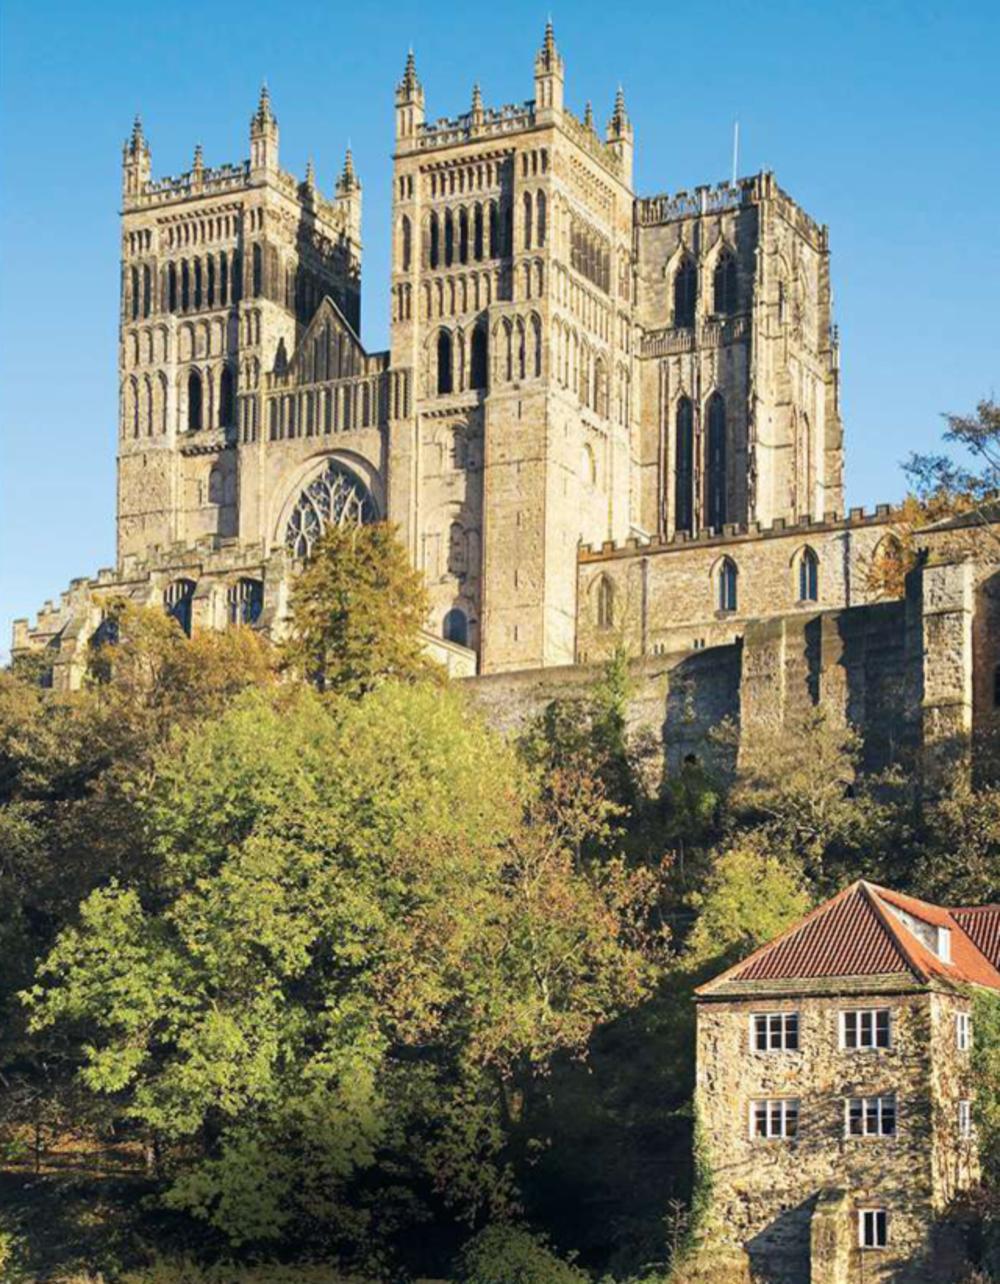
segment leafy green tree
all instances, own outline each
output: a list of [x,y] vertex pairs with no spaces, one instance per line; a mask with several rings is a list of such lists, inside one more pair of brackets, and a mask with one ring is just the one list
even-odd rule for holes
[[951,512],[976,511],[982,513],[985,505],[996,501],[1000,488],[1000,403],[991,398],[980,401],[972,415],[946,414],[945,442],[958,448],[959,459],[946,454],[912,454],[905,467],[920,500],[947,507]]
[[581,1055],[595,1026],[643,998],[656,976],[657,945],[646,926],[656,881],[613,862],[578,864],[513,751],[483,728],[456,696],[428,686],[384,683],[362,699],[323,701],[302,687],[243,696],[216,721],[175,738],[142,805],[153,867],[144,884],[122,879],[92,893],[50,953],[28,997],[34,1030],[76,1029],[83,1083],[156,1141],[164,1160],[168,1203],[203,1218],[240,1244],[292,1238],[331,1250],[383,1243],[394,1225],[406,1225],[433,1196],[466,1215],[511,1210],[515,1194],[506,1152],[508,1131],[520,1116],[521,1083],[546,1070],[556,1054]]
[[488,1226],[471,1240],[462,1251],[453,1279],[459,1284],[587,1284],[589,1275],[557,1255],[549,1245],[545,1237],[514,1225]]
[[421,574],[412,568],[407,552],[388,523],[328,526],[296,579],[291,596],[291,634],[283,649],[286,664],[295,672],[315,683],[320,689],[359,696],[388,679],[410,680],[429,677],[440,670],[426,656],[419,635],[430,605]]

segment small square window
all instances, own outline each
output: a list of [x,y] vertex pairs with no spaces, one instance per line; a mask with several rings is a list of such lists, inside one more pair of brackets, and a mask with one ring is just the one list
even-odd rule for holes
[[886,1048],[890,1047],[890,1009],[854,1009],[841,1012],[841,1046],[846,1049]]
[[971,1017],[969,1013],[957,1013],[956,1018],[956,1045],[959,1051],[967,1051],[971,1048],[972,1040],[972,1030]]
[[858,1215],[859,1246],[864,1249],[877,1249],[887,1247],[888,1237],[887,1213],[885,1209],[878,1208],[860,1209]]
[[752,1047],[757,1051],[797,1051],[799,1047],[799,1016],[797,1012],[754,1014],[751,1019],[752,1037]]
[[750,1137],[770,1140],[793,1139],[798,1135],[799,1099],[764,1099],[750,1102]]
[[894,1095],[875,1097],[847,1098],[845,1105],[845,1132],[847,1136],[861,1137],[894,1136],[896,1132],[896,1099]]

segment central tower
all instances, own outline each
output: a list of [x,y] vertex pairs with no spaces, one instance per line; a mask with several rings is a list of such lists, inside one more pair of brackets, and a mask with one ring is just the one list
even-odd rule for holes
[[550,23],[535,61],[535,98],[521,105],[485,108],[477,85],[467,114],[428,123],[412,53],[397,91],[393,194],[392,367],[410,370],[411,403],[390,423],[389,508],[428,584],[438,625],[446,637],[478,649],[482,672],[573,662],[575,641],[577,545],[628,538],[632,426],[632,131],[620,90],[603,139],[595,132],[590,107],[579,120],[564,105],[564,69]]

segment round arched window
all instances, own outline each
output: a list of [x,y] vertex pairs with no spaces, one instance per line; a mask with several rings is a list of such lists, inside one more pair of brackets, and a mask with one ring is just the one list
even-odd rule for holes
[[365,524],[378,520],[378,511],[374,500],[368,489],[358,476],[336,461],[330,459],[322,472],[305,487],[298,498],[286,525],[285,546],[294,557],[304,558],[311,554],[314,544],[327,525]]

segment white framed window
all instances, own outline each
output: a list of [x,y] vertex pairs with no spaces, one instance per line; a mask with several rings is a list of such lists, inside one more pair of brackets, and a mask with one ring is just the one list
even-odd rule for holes
[[797,1051],[799,1047],[799,1012],[794,1012],[752,1013],[751,1020],[751,1048],[756,1051]]
[[862,1049],[887,1048],[891,1046],[891,1026],[890,1011],[887,1007],[880,1009],[851,1009],[840,1011],[840,1044],[842,1049]]
[[968,1051],[972,1045],[972,1028],[971,1015],[965,1011],[956,1014],[956,1045],[959,1051]]
[[770,1140],[785,1139],[793,1139],[798,1136],[799,1099],[781,1098],[783,1099],[762,1099],[751,1101],[749,1108],[749,1129],[751,1138],[757,1138]]
[[888,1224],[887,1211],[883,1208],[866,1208],[858,1210],[858,1244],[863,1249],[874,1249],[885,1248],[888,1243]]
[[971,1138],[973,1134],[972,1101],[967,1099],[963,1099],[958,1102],[958,1131],[960,1139],[967,1140]]
[[897,1116],[896,1099],[894,1095],[851,1098],[845,1098],[845,1135],[853,1137],[894,1136],[896,1132]]

